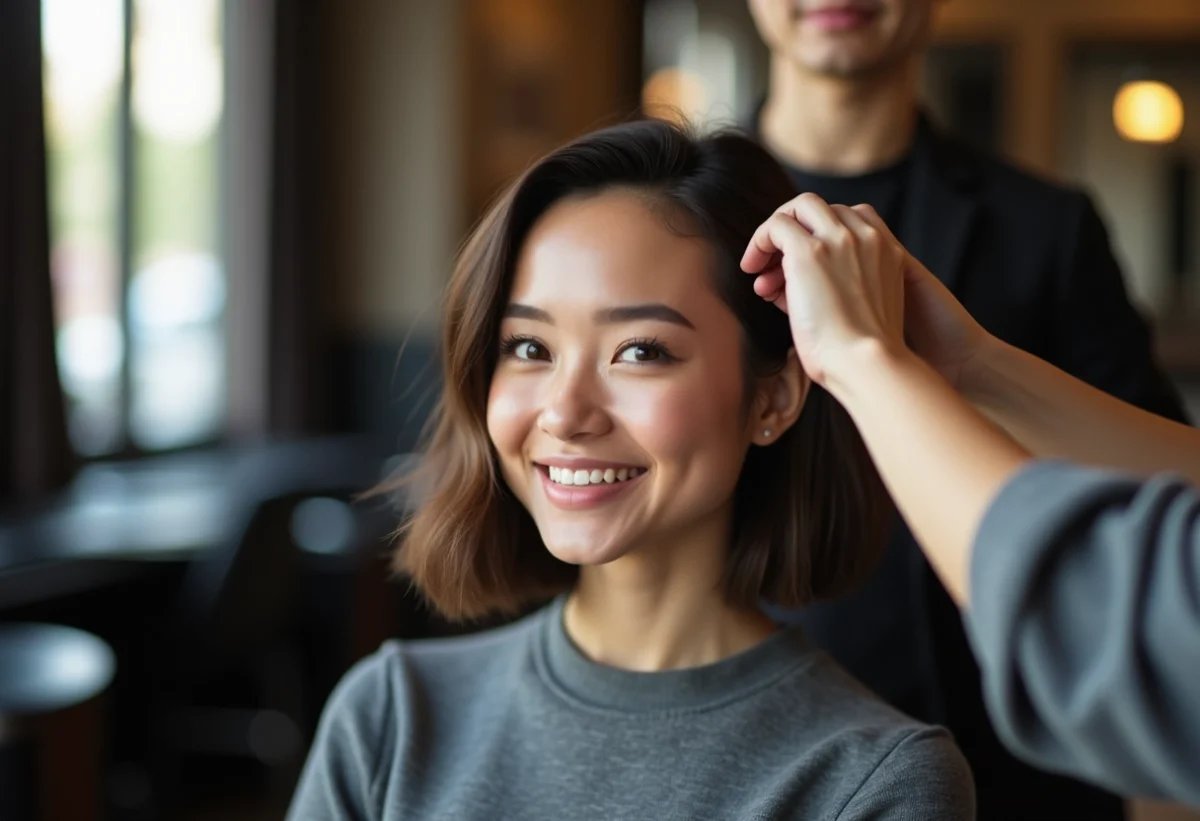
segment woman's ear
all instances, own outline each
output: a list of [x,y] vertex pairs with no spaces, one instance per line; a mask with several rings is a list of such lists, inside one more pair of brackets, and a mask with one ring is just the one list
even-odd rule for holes
[[812,382],[802,368],[795,348],[790,348],[784,366],[779,372],[769,377],[759,380],[757,400],[755,404],[756,412],[751,421],[754,427],[751,431],[751,442],[763,446],[772,444],[796,422],[802,410]]

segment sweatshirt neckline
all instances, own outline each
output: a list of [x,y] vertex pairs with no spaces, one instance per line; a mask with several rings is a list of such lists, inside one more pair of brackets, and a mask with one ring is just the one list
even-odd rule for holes
[[569,636],[564,626],[563,609],[566,597],[561,595],[544,610],[538,638],[539,663],[548,684],[569,699],[594,708],[632,713],[693,711],[713,708],[738,700],[777,681],[788,673],[809,663],[815,651],[798,627],[783,628],[747,650],[707,665],[656,672],[631,671],[599,663],[587,657]]

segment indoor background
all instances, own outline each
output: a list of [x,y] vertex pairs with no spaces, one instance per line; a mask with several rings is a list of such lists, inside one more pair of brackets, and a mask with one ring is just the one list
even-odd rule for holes
[[[436,343],[439,294],[459,243],[501,187],[534,158],[579,133],[645,111],[710,125],[746,123],[765,93],[767,58],[742,0],[10,0],[0,7],[0,597],[0,751],[0,807],[69,819],[280,818],[324,699],[341,673],[385,638],[446,632],[388,572],[384,539],[397,519],[392,499],[357,500],[357,493],[393,472],[413,449],[438,390]],[[947,0],[922,80],[928,111],[945,127],[1034,171],[1088,189],[1106,221],[1134,301],[1153,321],[1161,360],[1200,419],[1200,2],[1189,0]]]

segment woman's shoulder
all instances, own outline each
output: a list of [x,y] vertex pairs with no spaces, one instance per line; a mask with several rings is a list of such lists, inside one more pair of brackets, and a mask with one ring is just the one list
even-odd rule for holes
[[795,678],[790,684],[791,693],[786,696],[807,704],[808,719],[842,731],[861,731],[876,735],[900,736],[927,726],[887,703],[851,674],[823,650],[814,650],[802,676]]
[[838,817],[844,821],[857,818],[892,818],[891,811],[903,806],[905,814],[895,817],[963,820],[974,818],[974,787],[969,766],[947,729],[922,723],[883,701],[822,652],[792,686],[804,691],[788,694],[793,703],[805,705],[803,720],[816,745],[834,749],[845,773],[857,773],[859,782]]
[[837,817],[841,821],[860,819],[920,818],[941,821],[972,821],[975,817],[975,796],[973,776],[967,761],[944,728],[917,725],[902,733],[882,750],[872,750],[864,757],[861,781]]
[[363,817],[377,813],[389,784],[396,780],[395,763],[412,752],[413,739],[469,737],[482,713],[504,709],[508,691],[502,681],[523,669],[538,621],[537,614],[504,627],[455,638],[386,641],[378,650],[356,663],[341,679],[326,702],[290,818]]
[[359,709],[366,705],[376,705],[376,711],[403,712],[412,699],[460,702],[471,699],[470,688],[494,684],[502,668],[522,667],[529,653],[544,612],[539,611],[509,624],[473,633],[449,637],[388,640],[370,655],[357,662],[345,675],[329,701],[330,709],[352,705]]

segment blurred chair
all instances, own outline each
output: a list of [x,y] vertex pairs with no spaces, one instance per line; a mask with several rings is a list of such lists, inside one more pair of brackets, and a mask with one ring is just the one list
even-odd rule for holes
[[97,821],[103,817],[103,772],[106,764],[103,695],[113,680],[115,665],[114,653],[105,642],[95,636],[73,628],[47,624],[21,623],[0,625],[0,817],[8,821]]
[[[201,762],[241,762],[240,767],[265,773],[267,796],[283,801],[294,783],[309,735],[306,648],[295,630],[303,551],[296,537],[309,538],[295,523],[324,502],[345,502],[378,480],[381,458],[368,440],[339,438],[271,445],[247,452],[230,486],[232,524],[226,543],[193,562],[186,570],[175,611],[160,636],[157,657],[164,660],[152,727],[151,756],[154,811],[160,812],[193,800],[188,789],[202,782]],[[347,506],[338,547],[350,551],[362,542],[354,509]]]

